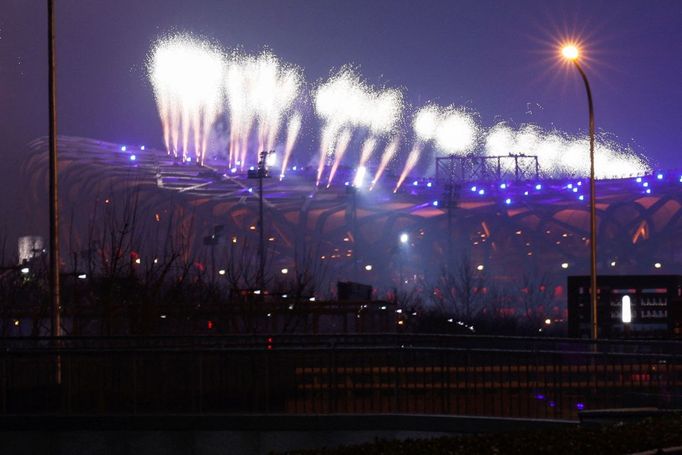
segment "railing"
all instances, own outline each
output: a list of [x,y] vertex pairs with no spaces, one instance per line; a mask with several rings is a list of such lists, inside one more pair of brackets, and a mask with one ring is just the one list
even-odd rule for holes
[[[284,337],[262,337],[109,338],[63,339],[57,349],[50,339],[3,339],[0,343],[0,412],[7,414],[38,413],[85,414],[224,413],[411,413],[543,418],[576,418],[578,410],[638,406],[674,407],[682,405],[682,356],[678,343],[632,342],[601,342],[594,344],[581,340],[396,335],[324,337],[301,335]],[[57,385],[57,365],[62,377]]]

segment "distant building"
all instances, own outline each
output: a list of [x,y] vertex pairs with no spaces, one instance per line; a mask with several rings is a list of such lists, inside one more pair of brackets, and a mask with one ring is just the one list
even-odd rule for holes
[[[621,276],[601,275],[598,278],[598,318],[599,334],[601,338],[645,337],[657,338],[682,337],[682,275],[625,275]],[[569,337],[589,338],[591,331],[590,276],[569,276],[568,281],[568,323]],[[629,297],[629,318],[627,308],[623,311],[625,296]]]
[[44,252],[44,241],[42,236],[23,236],[18,238],[18,255],[19,265],[30,261]]

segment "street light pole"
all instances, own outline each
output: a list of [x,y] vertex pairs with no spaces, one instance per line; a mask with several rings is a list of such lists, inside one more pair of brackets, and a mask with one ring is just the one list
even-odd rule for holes
[[265,242],[264,219],[264,202],[263,179],[269,177],[266,160],[269,153],[274,153],[274,151],[264,151],[266,150],[260,152],[258,166],[257,170],[248,172],[248,178],[257,178],[259,181],[259,246],[258,248],[259,264],[258,280],[260,288],[261,296],[264,292],[265,286]]
[[595,141],[595,127],[593,101],[590,85],[585,73],[578,61],[579,50],[573,45],[567,45],[562,50],[563,56],[574,64],[583,79],[588,99],[589,117],[590,168],[590,245],[591,249],[590,254],[590,293],[591,315],[591,337],[594,341],[598,339],[598,309],[597,280],[597,264],[596,257],[597,253],[596,240],[597,231],[596,218],[595,175],[594,143]]
[[54,0],[48,0],[48,66],[49,130],[49,208],[50,222],[49,226],[50,236],[50,289],[52,312],[52,337],[59,337],[61,332],[60,309],[60,275],[59,216],[58,181],[58,163],[56,129],[56,76],[54,22]]

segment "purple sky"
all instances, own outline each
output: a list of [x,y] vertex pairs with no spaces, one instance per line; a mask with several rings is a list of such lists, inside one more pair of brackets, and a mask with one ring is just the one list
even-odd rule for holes
[[[597,128],[614,134],[618,141],[648,156],[657,168],[682,168],[678,147],[682,141],[682,2],[678,0],[563,1],[529,0],[504,1],[302,0],[295,1],[57,0],[58,84],[59,132],[125,143],[161,144],[161,132],[154,101],[144,70],[144,60],[152,41],[170,31],[189,31],[215,40],[227,47],[241,46],[249,52],[268,46],[284,60],[302,66],[308,81],[318,80],[344,64],[353,62],[368,82],[406,88],[406,100],[416,106],[429,102],[464,105],[478,112],[483,127],[504,120],[516,125],[528,122],[573,133],[585,131],[587,122],[586,100],[578,73],[556,63],[554,46],[558,36],[582,36],[590,62],[586,66],[594,91]],[[26,187],[17,176],[25,142],[47,133],[46,1],[35,0],[4,0],[0,20],[0,136],[4,166],[0,166],[0,229],[7,228],[11,234],[45,231],[14,215],[19,203],[13,189]]]

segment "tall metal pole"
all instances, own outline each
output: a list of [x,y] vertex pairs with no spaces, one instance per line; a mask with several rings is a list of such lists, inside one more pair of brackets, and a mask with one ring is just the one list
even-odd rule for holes
[[264,168],[259,170],[259,227],[260,231],[259,248],[259,285],[261,293],[264,293],[265,285],[265,253],[264,213],[263,188]]
[[52,337],[59,337],[61,333],[60,302],[60,269],[59,224],[58,173],[57,141],[56,134],[56,87],[54,21],[54,0],[48,0],[48,55],[49,73],[48,80],[49,86],[48,90],[49,104],[49,195],[50,235],[50,282],[52,314]]
[[259,181],[259,263],[259,284],[261,295],[263,295],[265,291],[265,241],[264,218],[264,205],[263,180],[266,176],[267,172],[266,165],[266,161],[269,151],[261,151],[258,165],[257,174]]
[[590,290],[591,312],[592,319],[591,330],[592,340],[598,340],[598,317],[597,272],[597,263],[596,259],[597,251],[596,242],[597,228],[596,224],[595,173],[594,145],[595,137],[595,128],[593,104],[590,86],[586,75],[577,60],[572,60],[578,70],[584,82],[588,98],[589,114],[589,130],[590,152],[590,240],[591,252],[590,257],[591,261]]

